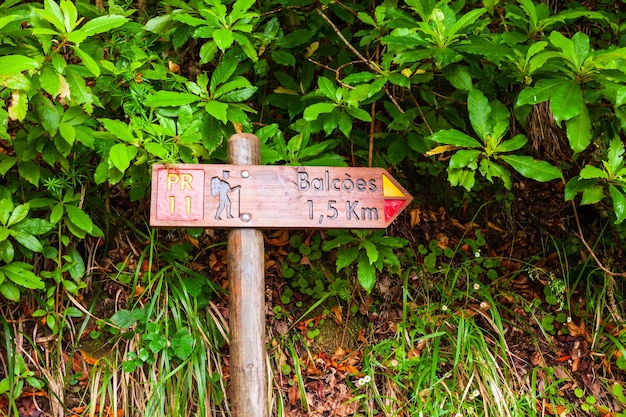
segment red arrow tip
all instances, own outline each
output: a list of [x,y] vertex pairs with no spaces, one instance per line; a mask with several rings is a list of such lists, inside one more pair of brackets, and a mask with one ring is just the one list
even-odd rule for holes
[[386,199],[384,201],[385,221],[388,221],[393,218],[396,214],[403,206],[406,200],[402,199],[396,199],[390,200]]

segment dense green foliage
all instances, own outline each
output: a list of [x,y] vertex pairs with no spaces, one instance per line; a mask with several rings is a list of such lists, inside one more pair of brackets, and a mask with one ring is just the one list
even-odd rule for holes
[[[616,225],[626,219],[626,203],[623,134],[626,81],[620,16],[601,4],[593,12],[574,4],[556,13],[531,0],[470,2],[430,1],[337,3],[266,2],[260,7],[253,1],[163,1],[153,11],[110,2],[104,11],[86,2],[28,2],[11,0],[0,5],[0,99],[1,176],[0,291],[7,299],[18,300],[23,289],[48,289],[60,285],[74,295],[83,285],[85,254],[77,250],[77,243],[88,237],[102,237],[103,220],[108,214],[99,203],[114,188],[123,190],[132,201],[148,199],[149,168],[152,162],[203,162],[224,161],[224,140],[238,128],[255,133],[263,140],[263,163],[396,166],[406,171],[437,172],[442,166],[433,157],[448,152],[448,180],[470,191],[476,186],[476,172],[487,180],[511,189],[513,172],[539,181],[566,180],[566,199],[574,199],[582,192],[581,204],[610,204]],[[551,137],[534,130],[527,120],[541,116],[563,135]],[[372,274],[361,281],[372,288]],[[39,253],[46,262],[32,265]]]
[[[62,300],[79,296],[86,286],[88,258],[113,239],[112,225],[122,223],[110,205],[111,195],[140,210],[129,222],[145,223],[152,163],[168,162],[201,163],[225,162],[225,140],[236,131],[252,132],[261,139],[263,164],[380,166],[393,170],[403,183],[417,182],[417,178],[446,176],[451,186],[480,206],[475,190],[506,191],[522,178],[562,183],[566,200],[602,208],[623,243],[626,214],[626,173],[624,140],[626,124],[626,12],[612,1],[560,2],[554,7],[532,0],[396,0],[351,2],[291,0],[169,0],[153,2],[66,0],[23,1],[5,0],[0,5],[0,294],[14,303],[28,293],[38,298],[33,317],[39,317],[53,335],[66,317],[79,317],[83,313],[73,306],[58,314]],[[302,258],[314,261],[331,251],[337,272],[355,279],[370,293],[381,271],[398,274],[405,269],[398,253],[408,244],[404,239],[379,232],[330,232],[304,244],[298,235],[290,241],[293,250],[281,270],[286,279],[298,272],[300,292],[318,296],[329,289],[315,277],[304,276]],[[151,354],[168,351],[167,360],[187,360],[196,341],[187,332],[188,322],[179,321],[172,325],[172,347],[143,314],[121,309],[109,322],[118,332],[140,323],[144,331],[141,348],[127,356],[123,369],[128,372],[155,362]],[[421,247],[427,272],[434,272],[438,256],[449,256],[435,244]],[[41,382],[27,372],[20,355],[15,378],[37,387]],[[171,249],[173,260],[167,268],[187,273],[199,282],[202,276],[173,263],[185,258]],[[331,293],[347,300],[346,280],[337,278]],[[10,379],[0,381],[0,394],[9,390]],[[197,283],[195,295],[208,290]],[[188,311],[198,311],[190,297]],[[159,271],[150,285],[167,274]]]

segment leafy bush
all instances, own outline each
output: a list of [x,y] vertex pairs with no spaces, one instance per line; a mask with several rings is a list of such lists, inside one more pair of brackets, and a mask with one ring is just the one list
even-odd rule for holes
[[[494,2],[420,1],[345,4],[323,1],[318,5],[269,1],[259,6],[253,1],[164,1],[154,10],[141,9],[145,24],[128,4],[109,2],[106,12],[85,1],[51,0],[36,2],[9,0],[0,5],[0,137],[3,149],[0,155],[0,218],[2,222],[0,290],[4,296],[17,301],[21,291],[60,285],[71,293],[79,290],[84,273],[84,254],[77,249],[80,240],[103,237],[101,202],[113,187],[123,191],[131,201],[146,200],[151,162],[212,162],[225,160],[224,140],[237,130],[254,131],[262,141],[262,163],[397,166],[406,170],[440,171],[440,162],[434,159],[452,151],[447,170],[449,183],[473,190],[477,171],[490,182],[497,180],[510,189],[516,174],[541,181],[566,180],[566,199],[582,194],[581,205],[611,200],[616,224],[626,217],[621,139],[626,76],[621,65],[626,57],[621,38],[620,16],[595,3],[597,11],[573,7],[554,13],[544,4],[527,0]],[[538,140],[527,121],[540,107],[566,139],[563,153],[549,162],[532,150]],[[33,266],[39,253],[47,262]],[[368,289],[373,283],[359,276]]]

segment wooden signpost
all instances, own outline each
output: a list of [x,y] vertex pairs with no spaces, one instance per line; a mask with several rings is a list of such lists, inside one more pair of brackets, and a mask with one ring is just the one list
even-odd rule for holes
[[211,165],[177,164],[177,165],[153,165],[152,202],[150,224],[154,226],[219,228],[321,228],[328,229],[351,228],[386,228],[410,202],[412,197],[383,168],[353,168],[319,167]]
[[227,247],[228,252],[231,410],[234,417],[265,417],[269,416],[268,401],[268,379],[265,358],[264,254],[262,228],[338,229],[343,228],[386,228],[413,199],[399,183],[383,168],[299,167],[285,166],[260,166],[259,138],[250,134],[235,134],[228,141],[228,165],[161,164],[153,165],[150,225],[157,227],[229,228]]

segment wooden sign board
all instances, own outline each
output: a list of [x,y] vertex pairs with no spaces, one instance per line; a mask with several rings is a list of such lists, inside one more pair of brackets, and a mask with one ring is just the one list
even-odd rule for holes
[[411,201],[412,197],[405,190],[385,169],[377,168],[311,167],[245,165],[157,164],[153,168],[150,225],[168,227],[232,228],[320,228],[329,229],[386,228]]

